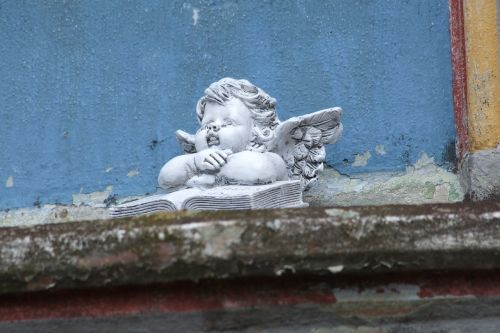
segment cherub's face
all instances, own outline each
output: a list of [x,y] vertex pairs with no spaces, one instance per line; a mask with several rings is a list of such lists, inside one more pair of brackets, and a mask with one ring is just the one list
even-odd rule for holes
[[201,123],[201,127],[196,134],[195,146],[197,151],[201,151],[210,147],[222,149],[231,149],[233,153],[239,152],[244,150],[250,141],[251,137],[253,122],[250,111],[240,99],[233,98],[221,105],[216,103],[210,102],[205,105],[205,109],[204,116]]

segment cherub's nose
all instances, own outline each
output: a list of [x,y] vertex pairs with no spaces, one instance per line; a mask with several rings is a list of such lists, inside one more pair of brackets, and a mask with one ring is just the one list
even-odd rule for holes
[[208,128],[210,130],[216,132],[218,132],[220,128],[220,125],[217,123],[213,123],[209,125]]

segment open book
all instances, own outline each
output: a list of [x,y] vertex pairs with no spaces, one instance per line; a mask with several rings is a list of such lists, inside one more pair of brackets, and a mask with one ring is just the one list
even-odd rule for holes
[[201,189],[193,188],[185,189],[166,194],[153,195],[116,206],[111,209],[111,215],[114,217],[122,217],[155,212],[160,211],[173,211],[182,209],[193,210],[231,210],[254,209],[276,208],[291,207],[301,207],[308,206],[302,200],[302,186],[299,180],[292,181],[280,181],[264,185],[254,185],[250,186],[240,185],[235,185],[221,186],[208,189]]

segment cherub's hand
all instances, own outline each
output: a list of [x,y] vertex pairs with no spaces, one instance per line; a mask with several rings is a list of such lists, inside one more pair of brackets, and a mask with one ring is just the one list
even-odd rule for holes
[[194,154],[194,163],[198,171],[219,171],[227,162],[228,156],[233,152],[229,149],[224,150],[216,149],[212,149],[210,148]]

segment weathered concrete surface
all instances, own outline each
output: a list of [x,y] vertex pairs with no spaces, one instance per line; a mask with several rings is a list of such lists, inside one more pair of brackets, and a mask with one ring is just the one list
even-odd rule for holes
[[406,168],[405,172],[395,173],[378,173],[358,174],[349,176],[343,175],[330,168],[326,168],[312,188],[304,193],[304,200],[312,206],[329,206],[334,205],[341,206],[364,205],[407,204],[441,203],[458,202],[464,200],[464,192],[458,175],[435,164],[433,159],[423,154],[415,164]]
[[103,221],[66,223],[23,228],[3,228],[0,238],[0,292],[5,292],[91,286],[138,284],[184,280],[254,276],[280,276],[288,274],[324,274],[420,271],[442,269],[491,269],[500,267],[500,202],[464,204],[343,208],[319,208],[229,212],[181,212]]
[[500,144],[494,149],[487,149],[485,150],[467,154],[464,159],[460,168],[461,180],[470,198],[475,201],[489,199],[500,199]]
[[110,218],[109,210],[105,208],[92,206],[87,206],[45,205],[40,207],[24,208],[0,212],[0,227],[4,227],[21,226],[26,227],[41,224],[59,223],[80,221],[84,221]]

